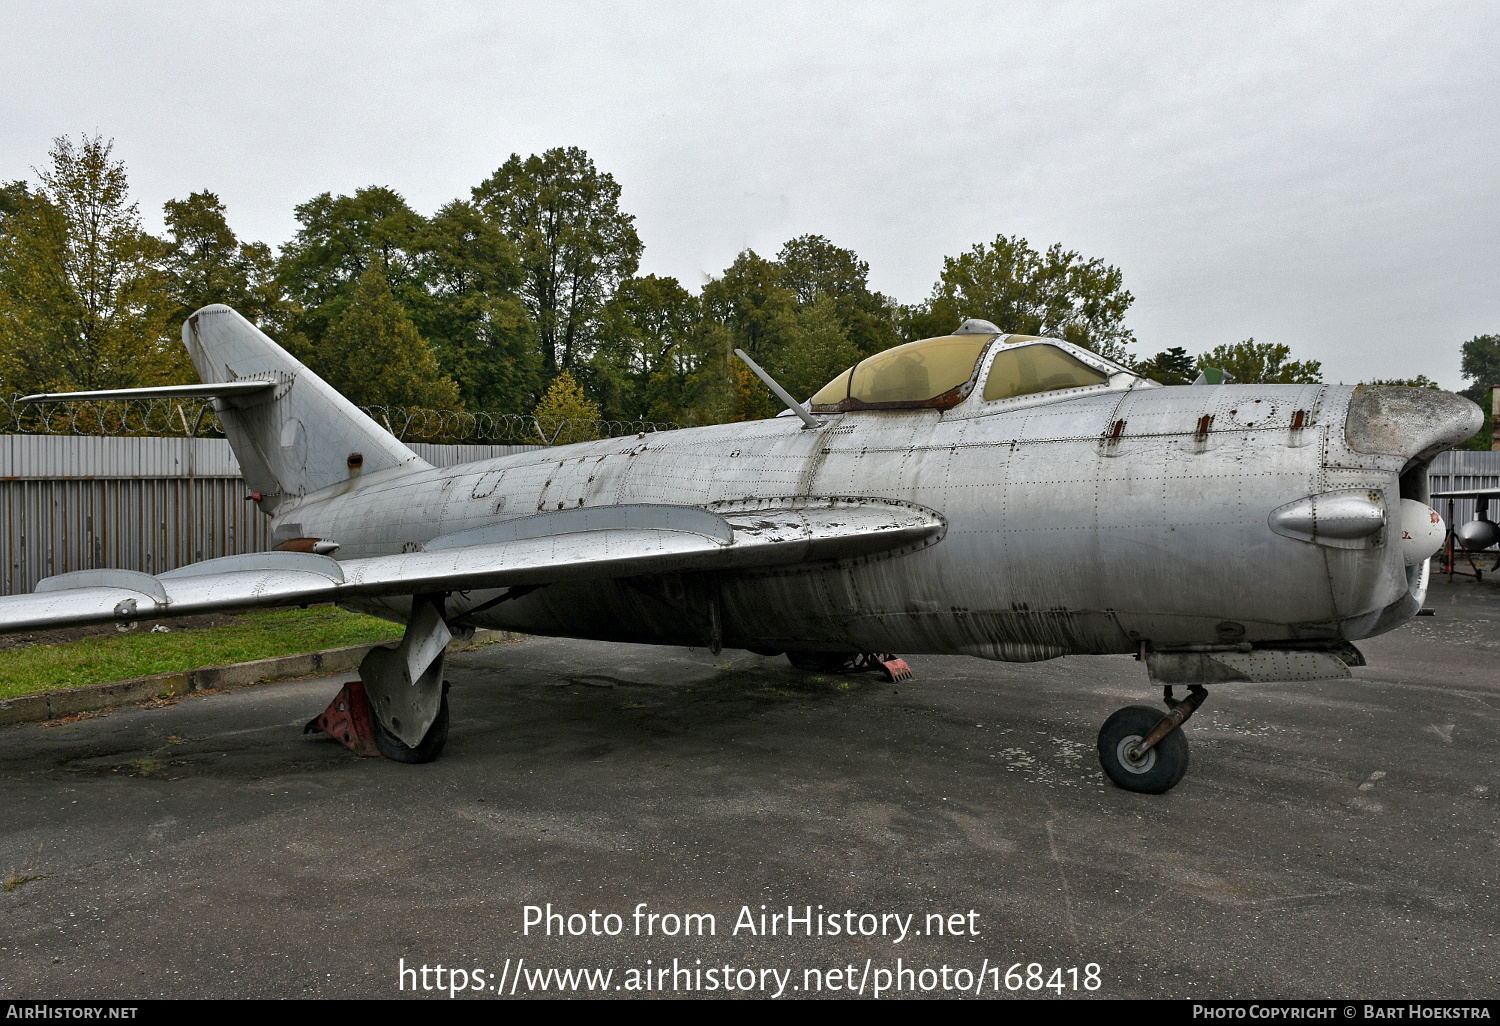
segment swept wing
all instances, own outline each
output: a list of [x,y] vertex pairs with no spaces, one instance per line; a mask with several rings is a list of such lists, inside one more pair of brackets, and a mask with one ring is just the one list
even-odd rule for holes
[[156,575],[117,569],[80,570],[44,579],[31,594],[0,598],[0,632],[38,629],[293,604],[342,601],[359,597],[424,594],[697,571],[729,572],[894,552],[936,541],[946,528],[942,516],[916,505],[880,499],[756,500],[713,504],[713,508],[654,505],[605,506],[534,515],[434,539],[421,551],[341,561],[311,553],[275,551],[217,558]]

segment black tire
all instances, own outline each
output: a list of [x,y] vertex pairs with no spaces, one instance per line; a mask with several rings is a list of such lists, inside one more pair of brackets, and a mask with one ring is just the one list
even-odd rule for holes
[[1164,716],[1164,712],[1145,706],[1130,706],[1119,710],[1107,719],[1098,735],[1098,752],[1102,768],[1113,783],[1125,790],[1148,794],[1163,794],[1178,784],[1187,771],[1189,760],[1188,742],[1181,728],[1174,729],[1147,753],[1144,760],[1131,761],[1126,753],[1131,746],[1144,739]]
[[853,653],[839,653],[796,651],[787,651],[786,655],[790,663],[797,669],[809,672],[824,673],[835,673],[841,671]]
[[448,738],[450,718],[447,694],[448,684],[444,682],[439,712],[420,743],[416,747],[409,746],[386,729],[372,711],[375,739],[382,755],[391,760],[402,763],[415,764],[431,762],[441,754]]

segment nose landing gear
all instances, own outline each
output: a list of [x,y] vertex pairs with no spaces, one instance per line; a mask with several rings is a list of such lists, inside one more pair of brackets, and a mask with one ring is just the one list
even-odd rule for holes
[[1187,740],[1180,727],[1201,705],[1208,695],[1206,689],[1200,685],[1190,685],[1189,697],[1181,701],[1173,701],[1171,685],[1164,687],[1164,699],[1169,711],[1164,717],[1148,706],[1131,706],[1119,710],[1106,720],[1098,735],[1098,749],[1101,765],[1108,777],[1121,789],[1148,794],[1163,794],[1179,783],[1188,768],[1189,752]]

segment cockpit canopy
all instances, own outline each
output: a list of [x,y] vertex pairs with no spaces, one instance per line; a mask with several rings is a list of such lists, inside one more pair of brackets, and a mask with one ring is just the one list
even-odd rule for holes
[[1092,366],[1060,345],[1033,336],[965,333],[911,342],[870,356],[833,379],[811,398],[812,412],[827,413],[861,410],[929,408],[948,409],[963,401],[975,387],[985,354],[998,339],[1004,345],[992,361],[982,394],[986,402],[1055,390],[1104,385],[1114,369],[1104,360],[1098,360],[1102,367]]

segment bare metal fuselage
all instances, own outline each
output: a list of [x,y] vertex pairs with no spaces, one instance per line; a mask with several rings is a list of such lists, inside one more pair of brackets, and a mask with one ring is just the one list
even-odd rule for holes
[[[1079,395],[1026,397],[987,404],[975,395],[953,409],[849,413],[825,417],[815,431],[788,417],[570,445],[444,469],[381,472],[296,500],[277,510],[278,536],[336,539],[340,558],[382,555],[420,547],[435,537],[518,517],[582,506],[641,503],[707,506],[728,500],[853,496],[901,500],[934,510],[948,521],[942,539],[881,557],[694,578],[551,585],[475,616],[479,626],[606,640],[698,645],[714,642],[747,649],[953,653],[1026,662],[1069,654],[1181,649],[1213,644],[1353,639],[1388,630],[1416,613],[1425,592],[1426,563],[1407,568],[1388,528],[1354,546],[1334,547],[1281,536],[1267,525],[1272,510],[1313,494],[1364,488],[1384,507],[1386,525],[1400,524],[1402,456],[1361,454],[1349,446],[1344,427],[1353,388],[1323,385],[1150,387],[1138,384]],[[497,597],[491,592],[450,596],[450,616]],[[374,600],[362,609],[404,620],[406,600]]]

